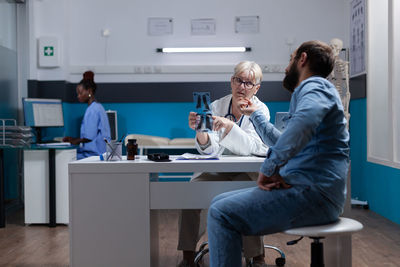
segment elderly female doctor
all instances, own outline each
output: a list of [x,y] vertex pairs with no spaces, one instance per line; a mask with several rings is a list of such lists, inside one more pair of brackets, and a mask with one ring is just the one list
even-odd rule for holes
[[[261,140],[250,121],[248,116],[242,115],[238,108],[238,101],[246,98],[251,100],[264,114],[268,121],[270,117],[268,107],[255,96],[259,89],[262,77],[262,73],[261,69],[257,63],[248,61],[238,63],[234,70],[234,74],[231,78],[231,84],[232,94],[223,97],[211,103],[211,110],[213,117],[213,132],[196,132],[196,147],[200,154],[211,154],[221,150],[225,154],[231,154],[247,156],[252,155],[266,155],[268,148]],[[178,249],[183,251],[183,260],[178,266],[194,266],[193,262],[198,241],[205,230],[205,223],[200,223],[200,221],[205,221],[205,216],[200,216],[202,210],[182,210],[180,219]],[[264,261],[264,251],[262,237],[253,236],[243,237],[244,256],[248,260],[253,260],[253,266],[261,266]],[[196,177],[191,181],[232,181],[257,180],[257,173],[203,173]],[[189,127],[196,130],[196,112],[190,112],[189,117]]]
[[102,105],[95,100],[95,93],[97,86],[94,81],[94,73],[90,71],[86,71],[83,75],[83,78],[77,86],[76,90],[79,102],[87,103],[88,105],[83,118],[81,125],[79,138],[69,137],[64,137],[63,141],[76,145],[81,144],[77,152],[77,159],[81,159],[86,157],[100,155],[106,151],[106,144],[104,139],[110,140],[110,128],[107,115]]

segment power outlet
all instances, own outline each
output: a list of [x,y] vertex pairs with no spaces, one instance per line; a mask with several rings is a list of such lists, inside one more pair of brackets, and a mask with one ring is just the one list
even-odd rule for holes
[[135,66],[134,68],[134,72],[135,74],[139,74],[143,73],[143,68],[140,66]]
[[150,66],[145,66],[144,69],[144,73],[148,74],[151,73],[152,73],[152,67]]

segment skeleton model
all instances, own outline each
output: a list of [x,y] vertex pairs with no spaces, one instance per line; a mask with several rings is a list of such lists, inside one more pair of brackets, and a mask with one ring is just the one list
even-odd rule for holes
[[342,51],[343,43],[340,39],[334,38],[329,42],[332,48],[336,59],[334,68],[332,72],[327,78],[334,84],[338,91],[344,108],[344,111],[347,122],[347,128],[349,125],[349,121],[350,117],[349,110],[350,95],[349,86],[349,62],[342,60],[339,56],[341,49]]

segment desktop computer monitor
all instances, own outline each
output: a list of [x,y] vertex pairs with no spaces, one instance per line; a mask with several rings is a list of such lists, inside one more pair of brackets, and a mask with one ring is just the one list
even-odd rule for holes
[[25,125],[33,127],[36,129],[36,134],[37,142],[40,143],[41,141],[41,133],[40,129],[43,127],[63,127],[64,125],[62,103],[61,99],[51,99],[29,98],[23,98],[23,107],[24,113]]
[[109,121],[110,129],[111,140],[115,141],[118,140],[118,130],[117,115],[117,111],[112,110],[108,110],[106,111],[107,115]]

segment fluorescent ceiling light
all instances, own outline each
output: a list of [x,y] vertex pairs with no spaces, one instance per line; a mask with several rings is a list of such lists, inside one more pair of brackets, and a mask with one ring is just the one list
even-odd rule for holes
[[182,47],[180,48],[157,48],[157,52],[168,53],[198,53],[217,52],[246,52],[251,51],[251,47]]

